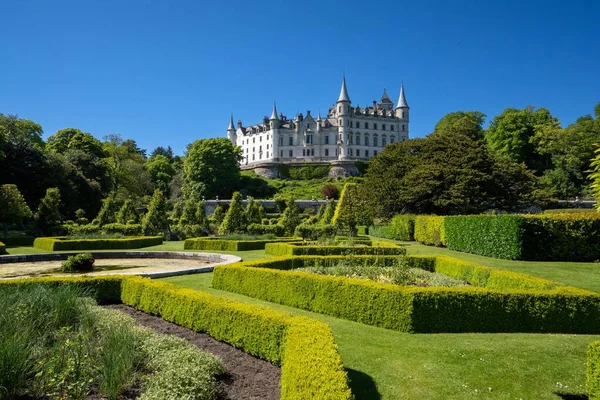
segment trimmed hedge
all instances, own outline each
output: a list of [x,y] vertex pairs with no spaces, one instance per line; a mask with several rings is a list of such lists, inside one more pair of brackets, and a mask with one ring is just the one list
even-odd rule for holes
[[195,238],[191,239],[186,239],[184,243],[184,250],[208,250],[231,251],[240,251],[259,250],[264,249],[267,244],[275,242],[297,241],[299,238],[283,238],[259,240],[222,240],[218,238]]
[[35,238],[32,236],[10,236],[6,237],[1,237],[0,240],[6,246],[14,246],[12,247],[21,246],[32,246]]
[[[297,271],[283,271],[298,261],[294,258],[252,262],[215,267],[212,286],[219,289],[367,324],[407,332],[543,332],[566,333],[600,333],[600,294],[564,286],[553,282],[507,271],[491,269],[448,257],[437,257],[434,271],[469,280],[474,287],[435,288],[407,287],[378,283],[367,280],[314,274]],[[429,258],[425,257],[418,261],[427,264]]]
[[257,235],[272,234],[277,235],[275,236],[281,237],[285,236],[286,231],[284,226],[276,223],[271,225],[257,224],[252,224],[248,225],[247,229],[249,234]]
[[37,248],[49,251],[70,250],[96,250],[119,249],[131,249],[140,248],[162,244],[163,240],[162,236],[145,236],[143,237],[131,237],[116,239],[76,239],[68,240],[58,237],[43,237],[35,239],[33,246]]
[[265,247],[265,253],[277,256],[319,256],[342,255],[377,255],[381,256],[388,255],[406,255],[406,249],[392,244],[386,244],[382,246],[322,246],[315,242],[292,242],[290,243],[268,243]]
[[509,259],[521,259],[522,255],[523,223],[523,217],[516,215],[472,215],[468,216],[450,216],[445,219],[446,242],[449,249],[498,258]]
[[589,400],[600,400],[600,341],[594,341],[588,345],[587,354],[586,388]]
[[378,226],[370,227],[369,230],[372,236],[380,237],[390,239],[406,241],[414,241],[415,222],[416,216],[408,214],[400,214],[393,217],[389,225]]
[[427,245],[440,246],[446,246],[446,239],[444,222],[445,216],[422,216],[420,215],[415,217],[414,224],[414,238],[415,240]]
[[326,324],[303,317],[292,317],[287,314],[273,310],[218,297],[194,290],[181,288],[167,283],[136,277],[123,280],[122,299],[124,303],[151,314],[158,315],[167,320],[196,331],[206,332],[216,339],[224,341],[253,355],[282,366],[281,385],[281,400],[318,399],[352,399],[345,372],[330,329]]
[[360,225],[362,226],[357,226],[357,231],[358,235],[369,235],[369,228],[368,226],[364,226]]
[[5,244],[2,242],[0,242],[0,255],[5,254],[7,254]]
[[304,239],[316,240],[322,237],[332,237],[336,235],[337,229],[334,225],[315,225],[301,224],[296,227],[294,234],[294,236],[300,237]]

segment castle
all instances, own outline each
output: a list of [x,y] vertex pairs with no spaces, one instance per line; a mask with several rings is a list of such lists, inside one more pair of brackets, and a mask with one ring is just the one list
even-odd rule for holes
[[236,128],[231,117],[227,133],[228,138],[242,149],[243,157],[241,169],[254,169],[258,174],[268,177],[277,177],[277,166],[284,163],[294,165],[310,163],[322,164],[327,163],[332,164],[330,176],[351,175],[356,173],[355,161],[360,160],[365,161],[376,155],[388,144],[408,139],[409,125],[409,107],[406,101],[403,84],[401,85],[398,103],[394,106],[385,89],[378,104],[375,100],[371,107],[352,107],[344,76],[338,101],[329,110],[325,119],[319,114],[315,120],[308,110],[305,117],[301,112],[292,120],[282,114],[278,115],[275,103],[270,118],[265,117],[261,123],[244,127],[239,119]]

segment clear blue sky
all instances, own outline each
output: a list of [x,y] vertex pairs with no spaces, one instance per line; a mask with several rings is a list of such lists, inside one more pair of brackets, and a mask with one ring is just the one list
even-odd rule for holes
[[87,1],[5,0],[1,8],[3,17],[0,26],[0,112],[15,114],[42,124],[46,137],[65,127],[77,127],[100,138],[112,132],[136,140],[143,149],[170,145],[181,155],[188,143],[200,138],[225,136],[230,113],[247,124],[260,122],[269,113],[275,99],[279,110],[290,117],[299,111],[325,112],[338,96],[342,74],[346,74],[352,104],[364,106],[380,98],[384,86],[395,103],[403,80],[411,113],[411,138],[427,135],[441,116],[456,110],[480,110],[489,116],[487,121],[507,107],[545,106],[567,126],[579,116],[592,113],[600,95],[600,0],[579,1],[338,1],[125,1],[109,0]]

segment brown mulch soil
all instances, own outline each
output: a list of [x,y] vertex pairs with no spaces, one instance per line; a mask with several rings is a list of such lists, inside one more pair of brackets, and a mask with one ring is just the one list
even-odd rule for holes
[[218,356],[222,361],[227,373],[223,380],[223,400],[238,400],[279,399],[280,395],[279,383],[281,372],[280,368],[266,361],[254,357],[225,343],[216,340],[207,334],[199,333],[166,321],[159,317],[153,316],[124,305],[112,305],[108,308],[116,309],[126,313],[134,318],[140,325],[148,327],[160,333],[176,335],[186,340],[200,349]]

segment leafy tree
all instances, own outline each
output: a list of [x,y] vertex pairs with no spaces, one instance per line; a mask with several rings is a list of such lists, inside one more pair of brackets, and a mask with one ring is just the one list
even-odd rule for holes
[[136,210],[135,203],[130,199],[126,199],[123,204],[119,210],[116,215],[116,221],[122,224],[126,224],[132,221],[135,223],[139,223],[139,216]]
[[47,150],[64,154],[71,150],[79,150],[98,158],[106,157],[101,142],[90,134],[75,128],[66,128],[58,131],[53,135],[48,138],[46,145]]
[[559,126],[559,122],[547,109],[541,108],[535,110],[531,107],[521,110],[510,108],[506,109],[492,120],[485,136],[490,151],[496,155],[505,156],[518,163],[524,162],[529,169],[540,175],[550,167],[550,157],[539,152],[537,148],[539,142],[543,139],[544,127]]
[[50,188],[46,190],[46,194],[39,204],[36,216],[38,227],[44,234],[49,235],[56,233],[60,224],[61,216],[59,211],[61,200],[60,192],[58,188]]
[[107,156],[104,160],[108,166],[112,180],[112,186],[111,191],[115,197],[122,199],[129,198],[139,198],[152,193],[153,183],[149,172],[143,167],[146,161],[144,152],[138,148],[134,141],[128,140],[124,140],[118,135],[108,135],[103,145],[105,152]]
[[155,155],[148,159],[145,165],[145,167],[151,175],[152,182],[154,183],[155,187],[161,190],[168,195],[170,188],[170,183],[176,172],[167,157],[162,155]]
[[330,224],[334,216],[336,207],[334,199],[330,199],[327,204],[324,210],[322,215],[319,220],[320,225],[321,224],[326,225]]
[[329,199],[338,199],[339,197],[339,190],[337,186],[333,184],[327,184],[322,187],[321,191],[321,195],[326,198]]
[[195,217],[199,225],[204,226],[207,224],[206,218],[205,202],[200,200],[197,205],[196,210]]
[[43,148],[44,144],[42,137],[43,131],[40,125],[30,120],[21,119],[16,115],[5,115],[0,112],[0,127],[5,136],[7,141],[13,144],[22,144],[26,143],[34,146],[38,148]]
[[142,225],[142,229],[146,235],[150,235],[165,234],[169,232],[168,209],[167,203],[163,194],[159,189],[155,189],[154,193],[148,207],[148,211],[143,219]]
[[286,203],[286,207],[282,215],[280,223],[284,226],[287,235],[293,235],[296,227],[302,223],[301,211],[297,204],[295,203],[294,198],[289,198]]
[[189,200],[185,202],[180,220],[180,225],[197,225],[201,224],[197,214],[198,210],[198,205],[193,200]]
[[246,220],[246,216],[242,202],[242,195],[238,192],[234,192],[232,199],[224,219],[219,228],[219,234],[222,235],[234,233],[245,232],[247,224]]
[[32,213],[24,198],[18,189],[16,185],[8,184],[0,186],[0,221],[3,225],[4,231],[4,235],[6,238],[8,231],[8,224],[15,223],[21,223],[24,218],[31,218]]
[[356,226],[360,224],[370,225],[372,221],[368,213],[366,202],[362,197],[359,191],[359,186],[354,183],[346,183],[343,189],[332,220],[332,224],[336,225],[337,227],[348,228],[350,236],[357,236],[357,230]]
[[117,217],[116,215],[119,208],[117,203],[115,199],[111,196],[103,200],[103,204],[97,216],[98,221],[100,226],[103,226],[107,224],[117,222]]
[[448,131],[461,133],[468,136],[476,140],[480,140],[484,138],[484,133],[483,124],[485,121],[485,114],[477,111],[459,111],[450,113],[443,117],[436,125],[434,129],[434,133],[443,133]]
[[221,225],[225,217],[226,212],[224,208],[221,204],[217,204],[217,205],[214,210],[210,217],[210,218],[217,226]]
[[248,200],[245,211],[245,216],[247,224],[261,224],[263,216],[263,211],[262,207],[260,203],[256,201],[251,197],[249,197]]
[[168,159],[169,163],[173,163],[175,159],[174,152],[170,145],[166,148],[165,148],[161,146],[157,146],[151,153],[150,158],[152,158],[159,155],[162,156],[166,157]]
[[241,149],[233,144],[227,138],[218,138],[214,139],[202,139],[194,142],[188,146],[183,165],[183,192],[186,198],[212,198],[216,196],[227,197],[237,188],[240,181],[240,172],[239,163],[242,158]]

